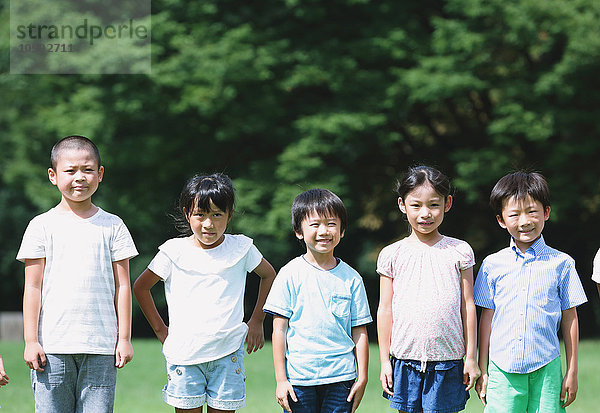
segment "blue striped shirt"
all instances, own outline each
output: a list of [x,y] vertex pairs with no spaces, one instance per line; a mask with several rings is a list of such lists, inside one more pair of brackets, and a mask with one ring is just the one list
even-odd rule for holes
[[525,374],[541,368],[560,355],[560,347],[557,334],[562,316],[562,311],[583,304],[587,299],[576,270],[574,260],[568,255],[546,245],[542,236],[523,254],[511,239],[510,246],[486,257],[479,270],[474,287],[475,305],[495,310],[492,320],[489,350],[489,358],[505,372]]

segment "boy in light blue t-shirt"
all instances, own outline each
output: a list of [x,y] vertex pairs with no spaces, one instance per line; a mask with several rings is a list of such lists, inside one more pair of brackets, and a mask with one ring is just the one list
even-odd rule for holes
[[297,237],[306,244],[306,253],[292,260],[281,269],[272,287],[263,310],[273,315],[273,356],[277,386],[276,393],[277,401],[285,411],[297,413],[320,412],[354,412],[363,397],[368,377],[368,339],[365,325],[372,322],[365,289],[360,275],[348,265],[333,255],[334,249],[343,237],[347,221],[346,210],[341,200],[329,190],[312,189],[297,196],[292,206],[292,226]]

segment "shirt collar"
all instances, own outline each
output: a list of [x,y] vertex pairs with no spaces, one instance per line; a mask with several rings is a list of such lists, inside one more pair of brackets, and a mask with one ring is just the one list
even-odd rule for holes
[[[546,248],[546,244],[542,234],[529,248],[528,248],[526,252],[536,256],[541,254],[544,249]],[[516,245],[514,238],[511,237],[510,246],[513,251],[518,255],[525,255]]]

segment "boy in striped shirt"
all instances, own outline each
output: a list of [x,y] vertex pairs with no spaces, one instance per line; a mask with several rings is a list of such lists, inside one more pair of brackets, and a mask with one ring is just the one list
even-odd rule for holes
[[[564,408],[573,402],[577,391],[578,323],[576,307],[587,300],[571,257],[546,245],[541,232],[550,214],[549,188],[543,176],[537,173],[515,172],[502,177],[491,191],[490,202],[500,226],[508,231],[511,236],[510,246],[488,256],[480,267],[474,288],[475,304],[482,307],[479,332],[479,366],[482,373],[476,385],[476,391],[486,407],[484,412],[564,412]],[[562,329],[565,346],[567,370],[563,379],[561,370],[560,346],[557,334],[560,325]]]

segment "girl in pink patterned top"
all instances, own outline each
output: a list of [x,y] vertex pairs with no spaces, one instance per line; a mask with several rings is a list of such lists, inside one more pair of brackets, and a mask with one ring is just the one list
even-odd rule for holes
[[376,269],[380,276],[380,296],[377,325],[381,363],[381,382],[385,397],[389,399],[391,408],[404,412],[456,412],[464,409],[469,392],[480,375],[476,360],[476,313],[473,297],[473,275],[474,253],[466,242],[439,234],[438,228],[452,204],[449,179],[436,169],[424,166],[410,169],[397,187],[399,208],[406,216],[411,228],[410,235],[386,247],[380,252]]

